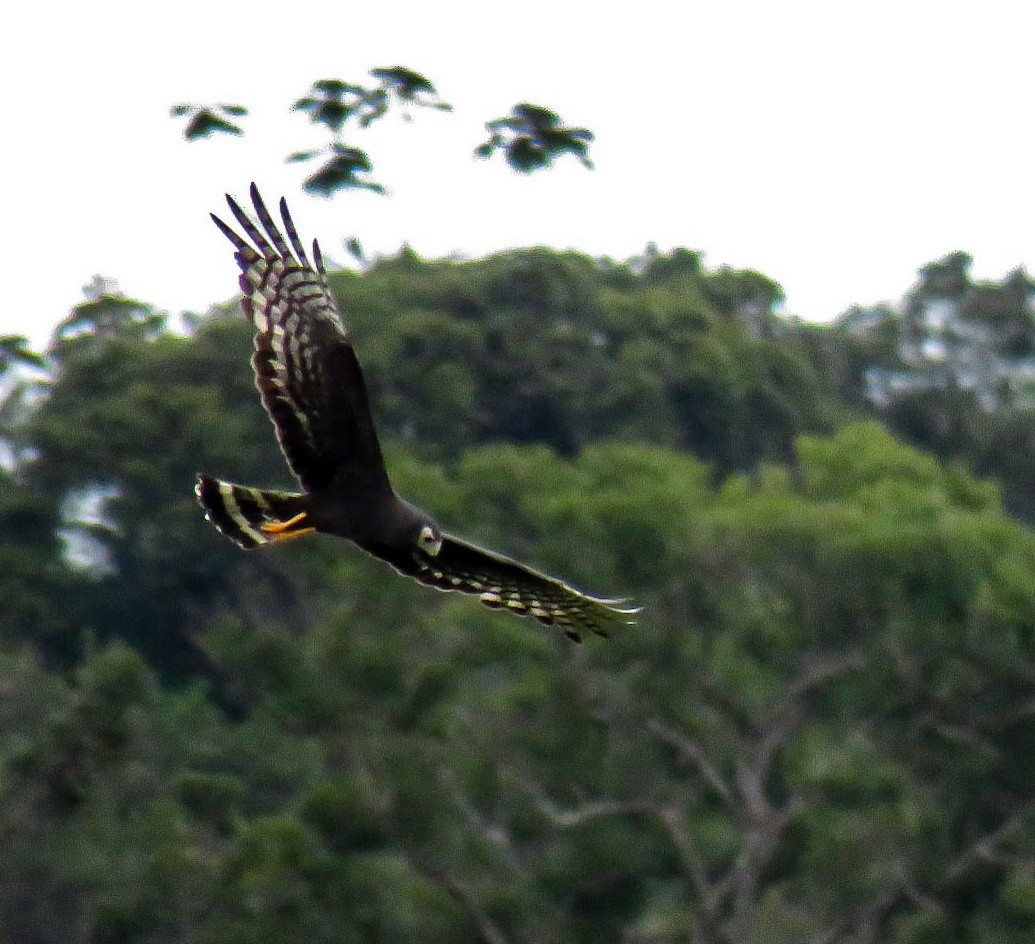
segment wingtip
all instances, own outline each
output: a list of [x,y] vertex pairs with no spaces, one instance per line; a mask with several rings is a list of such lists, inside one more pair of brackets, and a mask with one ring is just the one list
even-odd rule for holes
[[210,213],[210,218],[223,235],[236,246],[241,242],[232,229],[218,216],[214,213]]
[[255,181],[252,181],[249,186],[249,194],[252,205],[261,217],[265,211],[265,205],[263,201],[258,187]]
[[228,207],[233,217],[241,223],[242,211],[239,205],[235,199],[231,194],[227,193],[224,196]]
[[626,615],[634,615],[639,613],[645,608],[641,605],[635,604],[630,598],[597,598],[596,602],[606,607],[617,614]]
[[265,214],[266,208],[256,183],[252,181],[249,187],[249,194],[253,206],[261,217]]

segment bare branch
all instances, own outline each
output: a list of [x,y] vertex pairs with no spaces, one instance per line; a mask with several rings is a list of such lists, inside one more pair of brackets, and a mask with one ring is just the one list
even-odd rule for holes
[[807,944],[835,944],[850,934],[854,934],[854,929],[879,926],[904,897],[904,889],[899,886],[888,891],[864,910],[844,916],[833,924],[810,937]]
[[825,652],[814,652],[806,660],[802,669],[791,682],[789,688],[789,697],[797,700],[834,678],[849,672],[862,670],[866,665],[865,657],[861,653]]
[[571,828],[601,817],[635,814],[650,814],[664,827],[682,864],[685,877],[701,902],[701,921],[710,921],[718,911],[714,885],[709,881],[707,868],[694,840],[684,828],[680,811],[674,808],[646,800],[630,801],[606,800],[586,803],[574,808],[562,809],[547,796],[543,790],[519,777],[514,771],[508,771],[514,782],[530,796],[537,809],[555,825],[562,828]]
[[577,826],[602,817],[649,812],[651,807],[642,803],[614,801],[600,801],[588,803],[573,809],[563,810],[542,800],[536,800],[536,806],[540,811],[546,813],[555,825],[566,828]]
[[839,675],[865,667],[863,656],[857,653],[813,653],[805,660],[801,669],[789,683],[786,697],[769,715],[766,721],[758,730],[754,749],[738,767],[736,777],[737,790],[747,805],[750,816],[757,821],[773,818],[775,812],[767,797],[765,788],[772,764],[778,751],[785,745],[788,738],[799,728],[804,716],[804,700],[806,696]]
[[800,797],[793,797],[780,807],[769,798],[767,787],[775,759],[788,740],[800,727],[806,716],[805,697],[838,675],[864,667],[863,658],[857,654],[813,653],[789,684],[786,696],[757,731],[754,742],[737,765],[735,777],[736,792],[744,807],[744,836],[738,856],[714,891],[717,906],[722,907],[732,898],[731,938],[740,938],[746,929],[739,926],[746,921],[759,892],[765,874],[791,821],[802,809],[805,801]]
[[464,886],[443,871],[421,864],[411,856],[410,861],[414,868],[453,898],[462,909],[477,929],[479,944],[510,944],[508,939]]
[[944,884],[950,885],[962,879],[972,869],[981,864],[995,861],[999,847],[1007,841],[1024,825],[1024,821],[1035,812],[1035,803],[1029,803],[1017,810],[993,831],[975,840],[959,857],[946,874]]
[[[731,923],[738,925],[745,923],[749,918],[763,882],[763,878],[775,855],[790,822],[800,810],[801,804],[792,800],[787,806],[773,811],[769,817],[755,821],[746,829],[742,845],[735,861],[715,889],[715,896],[720,905],[733,896]],[[740,939],[747,929],[735,926],[731,937]]]
[[589,802],[570,809],[563,809],[551,800],[543,790],[520,777],[513,771],[508,771],[510,777],[532,800],[537,809],[547,817],[554,825],[565,828],[581,825],[594,819],[610,816],[649,813],[654,811],[654,806],[644,801],[618,801],[608,800]]
[[706,915],[715,913],[716,905],[713,884],[709,881],[707,870],[695,842],[683,827],[679,812],[670,808],[656,807],[653,812],[666,829],[683,865],[685,872],[701,902],[701,909]]
[[684,761],[695,767],[705,781],[727,806],[732,806],[733,802],[732,790],[714,765],[708,760],[702,747],[686,735],[656,719],[651,719],[648,723],[649,730],[665,743],[676,750]]
[[521,866],[521,857],[510,834],[500,823],[482,814],[471,801],[458,781],[453,771],[445,766],[440,766],[439,772],[442,782],[449,786],[460,810],[469,824],[477,830],[499,849],[510,871],[519,871]]

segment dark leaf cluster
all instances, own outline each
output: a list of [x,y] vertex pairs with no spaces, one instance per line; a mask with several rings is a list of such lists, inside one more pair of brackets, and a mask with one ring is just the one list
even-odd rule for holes
[[500,151],[510,166],[518,172],[527,173],[549,167],[557,157],[570,153],[588,168],[593,167],[588,155],[588,148],[594,137],[592,132],[585,128],[565,126],[555,112],[541,106],[521,103],[514,106],[510,115],[487,122],[485,126],[490,137],[475,149],[475,155],[480,158],[488,158]]
[[191,141],[209,137],[215,134],[241,135],[243,131],[237,120],[248,115],[248,109],[242,105],[228,104],[203,105],[197,104],[179,104],[172,107],[171,112],[172,117],[187,119],[183,132],[184,137],[187,141]]
[[440,99],[434,86],[425,76],[403,67],[374,68],[369,74],[377,82],[369,87],[334,79],[323,79],[314,83],[309,94],[295,102],[293,110],[305,113],[314,124],[325,127],[332,135],[332,141],[324,149],[296,152],[288,157],[288,162],[305,162],[324,158],[321,167],[306,179],[303,186],[306,192],[327,198],[342,190],[362,189],[381,194],[385,193],[385,187],[367,178],[373,168],[367,152],[344,141],[342,135],[347,124],[352,121],[359,129],[364,129],[385,116],[393,104],[402,108],[404,120],[410,120],[409,107],[422,107],[449,112],[453,107]]

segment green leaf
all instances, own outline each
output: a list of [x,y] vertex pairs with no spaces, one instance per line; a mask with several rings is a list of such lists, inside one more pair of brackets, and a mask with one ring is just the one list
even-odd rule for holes
[[333,156],[315,173],[305,180],[303,186],[306,191],[319,196],[328,197],[341,190],[354,189],[363,189],[382,194],[386,191],[381,185],[360,177],[371,170],[370,162],[365,152],[356,148],[335,145],[332,149]]
[[412,70],[399,66],[393,67],[371,69],[370,74],[392,90],[402,99],[411,99],[421,92],[433,95],[437,94],[434,85],[424,76]]
[[558,114],[549,109],[527,103],[514,105],[511,115],[486,122],[485,127],[491,136],[474,150],[475,156],[482,158],[490,157],[497,150],[502,151],[510,167],[523,174],[550,166],[555,158],[566,153],[572,154],[587,168],[593,167],[588,155],[588,145],[593,139],[593,134],[588,129],[563,126]]
[[350,237],[345,242],[345,248],[356,261],[362,264],[367,261],[365,255],[362,245],[358,238],[354,237]]

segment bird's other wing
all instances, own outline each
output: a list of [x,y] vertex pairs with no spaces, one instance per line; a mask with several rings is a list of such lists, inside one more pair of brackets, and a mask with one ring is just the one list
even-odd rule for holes
[[388,488],[388,481],[360,367],[349,336],[329,290],[318,242],[313,242],[313,263],[308,259],[283,198],[279,210],[288,239],[273,220],[253,182],[250,195],[259,226],[227,195],[227,203],[244,236],[213,214],[211,219],[236,248],[235,257],[241,269],[242,311],[256,329],[252,364],[262,401],[275,426],[278,439],[288,464],[307,492],[328,486],[342,467],[349,466],[350,479],[358,484]]
[[432,556],[417,550],[406,560],[397,556],[385,557],[396,569],[424,584],[446,591],[455,591],[478,596],[482,603],[492,608],[502,608],[521,616],[530,616],[547,625],[555,626],[577,643],[587,631],[606,638],[612,627],[632,624],[639,607],[631,606],[628,600],[597,598],[584,593],[566,583],[503,555],[483,548],[452,535],[444,534],[439,554]]

